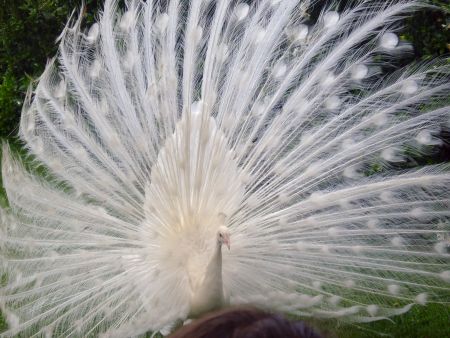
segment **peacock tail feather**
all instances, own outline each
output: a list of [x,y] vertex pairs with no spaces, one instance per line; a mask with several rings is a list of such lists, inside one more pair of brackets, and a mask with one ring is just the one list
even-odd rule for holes
[[420,8],[416,1],[361,1],[338,12],[334,3],[323,9],[316,23],[308,15],[312,2],[295,0],[260,0],[252,2],[221,0],[124,1],[107,0],[97,22],[83,31],[81,17],[71,20],[61,35],[58,56],[49,62],[36,87],[29,90],[21,119],[20,136],[34,160],[45,168],[44,172],[28,169],[4,145],[2,171],[10,207],[2,210],[0,234],[1,261],[5,282],[0,290],[0,306],[10,326],[0,337],[16,336],[41,337],[135,336],[150,331],[158,331],[187,316],[191,285],[200,283],[214,248],[217,228],[224,221],[231,233],[231,251],[223,251],[223,287],[232,304],[249,304],[302,316],[331,317],[346,321],[368,322],[404,313],[415,304],[449,302],[450,286],[450,175],[447,164],[411,168],[412,154],[427,153],[442,142],[436,135],[449,123],[449,65],[439,60],[404,68],[386,75],[383,70],[412,48],[395,34],[404,15]]

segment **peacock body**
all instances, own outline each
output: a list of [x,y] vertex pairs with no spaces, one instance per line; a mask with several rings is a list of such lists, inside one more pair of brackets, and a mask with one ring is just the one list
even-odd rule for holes
[[450,174],[445,164],[402,170],[414,152],[425,152],[441,142],[436,136],[448,123],[450,109],[444,99],[450,90],[449,67],[440,61],[412,67],[384,76],[380,69],[411,48],[394,34],[399,18],[419,7],[415,1],[360,1],[338,13],[333,6],[324,8],[315,24],[308,21],[309,2],[294,0],[261,0],[250,3],[225,0],[126,1],[122,8],[116,0],[107,0],[98,22],[83,32],[80,19],[71,22],[61,35],[58,58],[49,62],[35,89],[30,90],[22,115],[19,134],[33,156],[45,169],[45,173],[26,169],[4,145],[2,171],[10,207],[2,211],[1,250],[6,283],[1,289],[0,305],[10,328],[0,336],[132,336],[159,330],[227,304],[250,304],[303,316],[328,317],[364,323],[407,312],[415,303],[449,302],[450,276],[448,248]]

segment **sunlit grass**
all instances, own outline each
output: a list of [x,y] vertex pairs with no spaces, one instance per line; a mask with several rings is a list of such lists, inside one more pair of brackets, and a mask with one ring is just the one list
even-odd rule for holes
[[360,324],[340,324],[335,320],[306,320],[328,338],[338,337],[341,338],[378,337],[387,336],[393,337],[418,338],[450,337],[450,306],[439,304],[430,304],[426,306],[415,305],[410,311],[403,315],[397,316],[390,319],[370,323]]

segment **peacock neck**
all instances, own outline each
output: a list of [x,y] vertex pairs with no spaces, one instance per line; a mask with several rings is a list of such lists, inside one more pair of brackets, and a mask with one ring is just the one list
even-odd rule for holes
[[194,318],[202,314],[219,308],[224,305],[224,298],[222,278],[222,255],[221,244],[218,243],[206,269],[203,281],[200,287],[195,292],[191,300],[191,307],[189,317]]
[[214,295],[220,299],[222,299],[223,295],[222,270],[222,247],[221,243],[217,243],[216,247],[210,262],[207,267],[205,277],[203,284],[203,288],[211,291]]
[[220,289],[222,286],[222,244],[218,241],[216,245],[215,251],[209,264],[207,270],[217,283],[220,283]]

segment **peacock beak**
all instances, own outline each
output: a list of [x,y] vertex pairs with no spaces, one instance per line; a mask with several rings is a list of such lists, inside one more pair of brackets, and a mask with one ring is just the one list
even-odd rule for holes
[[230,238],[229,236],[225,236],[224,239],[224,241],[223,241],[226,246],[227,246],[228,250],[230,250]]

